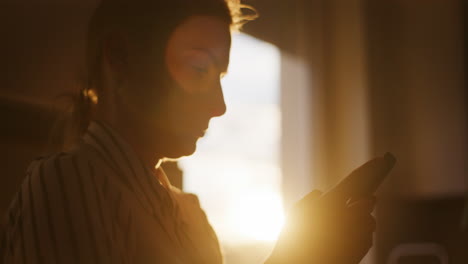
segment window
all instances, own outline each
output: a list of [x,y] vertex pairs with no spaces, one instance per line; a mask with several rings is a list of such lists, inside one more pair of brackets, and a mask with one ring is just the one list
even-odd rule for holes
[[[219,238],[225,252],[226,264],[243,263],[254,263],[262,260],[261,252],[267,252],[277,237],[283,222],[283,212],[281,183],[282,179],[280,164],[281,122],[280,95],[280,68],[281,54],[277,47],[244,34],[233,34],[231,58],[228,74],[222,81],[227,110],[224,116],[212,120],[206,136],[198,142],[197,151],[194,155],[180,160],[180,165],[184,172],[184,190],[197,194]],[[248,245],[259,245],[248,260],[250,253],[242,249],[243,259],[236,255],[235,250]]]

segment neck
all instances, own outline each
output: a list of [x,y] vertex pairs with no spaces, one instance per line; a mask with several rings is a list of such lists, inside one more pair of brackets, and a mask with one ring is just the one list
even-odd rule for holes
[[101,111],[96,114],[96,120],[104,122],[112,127],[131,147],[136,154],[143,162],[147,166],[151,168],[159,167],[163,159],[162,155],[158,155],[156,152],[157,147],[153,145],[154,140],[149,135],[149,133],[145,133],[146,130],[142,124],[133,118],[128,116],[128,114],[118,114],[117,111]]
[[161,163],[163,158],[156,154],[154,150],[157,149],[153,145],[151,139],[144,136],[140,133],[133,131],[137,129],[137,127],[123,124],[123,125],[114,126],[116,130],[132,148],[136,154],[143,162],[147,166],[151,168],[159,167]]

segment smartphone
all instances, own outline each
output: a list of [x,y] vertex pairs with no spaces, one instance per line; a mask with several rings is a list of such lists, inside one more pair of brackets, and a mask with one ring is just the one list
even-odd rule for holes
[[351,174],[346,177],[327,193],[328,195],[332,195],[334,198],[347,201],[357,199],[364,197],[368,197],[374,194],[390,172],[396,163],[396,158],[390,153],[386,153],[383,157],[379,157],[372,159],[353,171]]

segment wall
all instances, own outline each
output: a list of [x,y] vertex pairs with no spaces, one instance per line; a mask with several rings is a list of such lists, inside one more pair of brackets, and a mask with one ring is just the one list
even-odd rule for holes
[[393,151],[399,159],[398,165],[387,185],[386,191],[390,195],[396,195],[418,197],[429,197],[462,195],[466,191],[467,129],[466,87],[464,80],[464,55],[461,0],[428,0],[422,4],[418,1],[390,0],[388,1],[368,1],[368,16],[370,67],[370,80],[372,105],[374,148],[381,152],[387,150]]

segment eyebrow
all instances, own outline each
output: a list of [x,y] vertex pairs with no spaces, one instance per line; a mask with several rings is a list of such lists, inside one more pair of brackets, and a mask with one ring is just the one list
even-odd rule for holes
[[193,48],[193,50],[200,51],[201,51],[208,54],[211,59],[213,61],[217,68],[219,68],[222,73],[227,73],[227,69],[224,69],[221,64],[220,62],[212,52],[207,49],[203,48]]

